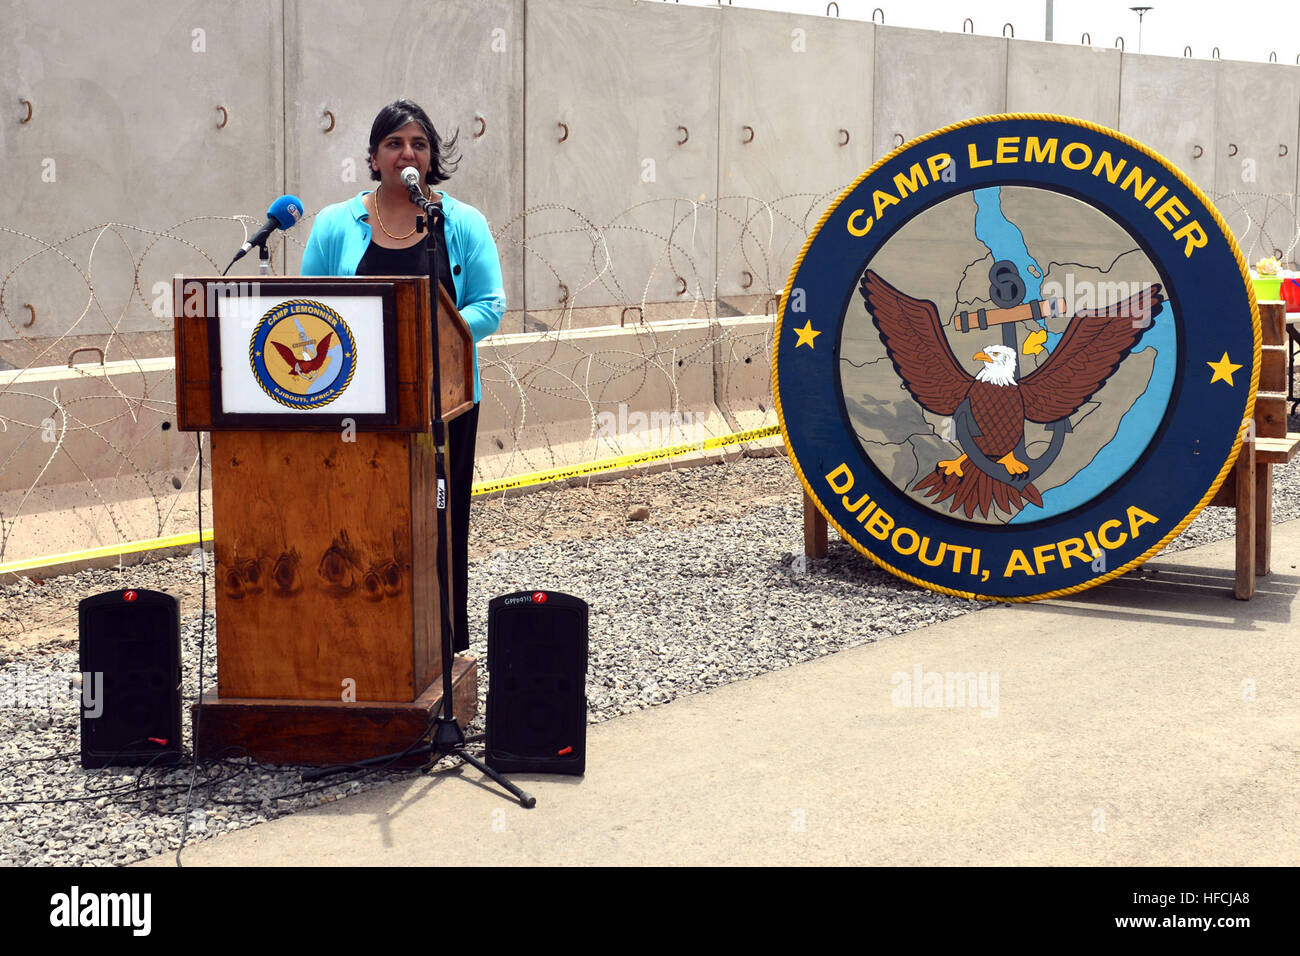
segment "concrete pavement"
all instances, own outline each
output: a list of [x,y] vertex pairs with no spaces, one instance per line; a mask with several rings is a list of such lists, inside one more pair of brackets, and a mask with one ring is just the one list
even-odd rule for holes
[[[536,809],[524,810],[472,771],[417,778],[188,847],[185,865],[762,864],[895,864],[1296,865],[1300,858],[1300,662],[1293,621],[1300,582],[1300,521],[1274,528],[1273,574],[1260,579],[1256,599],[1245,604],[1232,599],[1232,541],[1159,557],[1129,576],[1070,599],[990,609],[590,727],[586,778],[517,775],[514,780],[537,797]],[[948,673],[976,674],[974,701],[933,687]],[[173,865],[174,852],[145,865]]]

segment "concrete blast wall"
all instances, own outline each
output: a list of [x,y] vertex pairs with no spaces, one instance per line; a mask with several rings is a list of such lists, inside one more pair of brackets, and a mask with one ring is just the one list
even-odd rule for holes
[[[173,274],[218,270],[276,194],[296,191],[312,213],[369,185],[365,147],[376,107],[401,94],[423,102],[444,134],[458,130],[462,164],[447,189],[483,209],[499,239],[515,331],[527,330],[519,314],[605,308],[577,324],[622,320],[622,307],[654,303],[682,304],[738,299],[741,311],[761,311],[766,296],[779,291],[807,232],[835,192],[899,142],[958,119],[1002,110],[1062,112],[1114,126],[1161,151],[1209,192],[1239,194],[1223,210],[1250,241],[1287,250],[1295,223],[1300,116],[1300,66],[1132,56],[1115,50],[893,28],[847,19],[616,0],[377,0],[363,5],[307,0],[215,4],[192,0],[138,0],[130,5],[2,0],[0,87],[9,113],[0,127],[0,157],[9,187],[0,202],[0,356],[17,365],[53,363],[29,346],[65,335],[105,338],[111,331],[156,333],[137,349],[162,355],[171,319],[155,310],[155,285]],[[309,223],[287,233],[276,271],[295,272]]]
[[[808,233],[837,192],[900,142],[969,116],[1006,111],[1063,112],[1117,128],[1157,149],[1213,195],[1252,259],[1277,251],[1294,258],[1300,122],[1300,66],[1135,56],[1108,49],[894,28],[857,20],[625,0],[380,0],[357,5],[329,0],[70,2],[0,0],[0,161],[8,188],[0,192],[0,368],[29,370],[0,380],[0,494],[4,522],[22,518],[44,498],[27,492],[57,482],[144,482],[162,511],[174,482],[191,483],[193,442],[160,427],[171,415],[171,367],[132,364],[171,353],[170,277],[218,272],[279,193],[297,192],[311,213],[371,186],[364,156],[377,107],[402,95],[423,103],[444,135],[457,131],[461,163],[446,189],[485,211],[500,249],[511,310],[496,339],[485,343],[480,478],[634,449],[642,435],[609,440],[600,415],[690,412],[709,434],[771,421],[767,368],[773,306]],[[309,220],[275,241],[275,272],[296,273]],[[108,367],[89,373],[48,373],[80,345],[102,349]],[[66,421],[53,459],[45,423]],[[255,274],[251,256],[234,273]]]

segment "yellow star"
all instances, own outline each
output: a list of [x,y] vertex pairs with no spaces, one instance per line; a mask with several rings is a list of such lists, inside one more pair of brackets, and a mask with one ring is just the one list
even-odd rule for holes
[[1226,350],[1221,359],[1217,362],[1206,362],[1214,372],[1211,380],[1211,384],[1221,380],[1226,381],[1229,386],[1234,386],[1232,374],[1243,366],[1236,364],[1230,362]]
[[814,349],[814,339],[822,332],[813,330],[809,319],[803,328],[793,328],[798,337],[796,348],[805,344]]

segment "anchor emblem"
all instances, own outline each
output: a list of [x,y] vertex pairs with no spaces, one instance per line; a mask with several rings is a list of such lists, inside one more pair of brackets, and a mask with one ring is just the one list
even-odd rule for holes
[[[958,330],[968,334],[976,323],[982,331],[995,324],[1001,327],[1002,344],[1017,354],[1036,354],[1042,351],[1046,333],[1041,327],[1043,318],[1062,316],[1065,306],[1064,299],[1038,300],[1021,309],[1027,290],[1024,280],[1015,264],[1009,260],[999,260],[989,269],[990,298],[999,308],[993,311],[979,310],[973,319],[968,311],[960,313],[957,320]],[[1028,484],[1045,472],[1056,460],[1064,444],[1064,438],[1073,431],[1068,415],[1043,426],[1052,433],[1049,447],[1036,458],[1029,458],[1023,437],[1012,452],[1015,459],[1029,466],[1027,471],[1011,474],[1007,468],[984,455],[975,439],[983,436],[971,413],[970,403],[967,398],[952,417],[958,445],[973,464],[991,477],[1017,484]],[[1032,319],[1040,323],[1040,329],[1029,336],[1023,350],[1019,341],[1019,322]],[[1021,379],[1020,363],[1015,362],[1015,380]]]

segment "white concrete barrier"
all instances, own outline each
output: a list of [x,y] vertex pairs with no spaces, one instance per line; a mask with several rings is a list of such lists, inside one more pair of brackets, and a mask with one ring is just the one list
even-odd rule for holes
[[[479,343],[483,386],[476,459],[476,482],[480,482],[692,443],[774,423],[769,378],[773,316],[743,316],[723,319],[695,319],[535,333],[497,334]],[[174,360],[168,357],[95,366],[34,368],[0,374],[0,563],[194,529],[197,435],[176,430]],[[600,474],[595,482],[619,473],[704,463],[744,454],[765,454],[781,443],[771,438]]]

